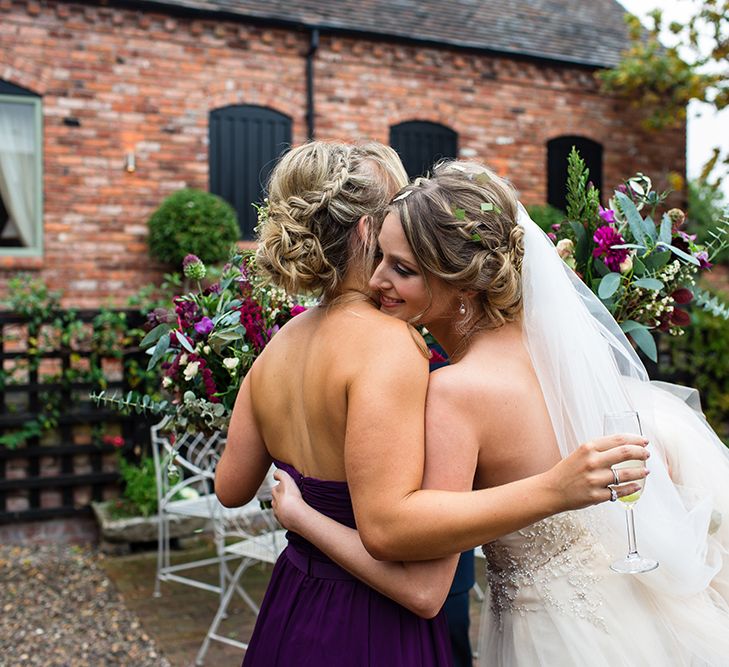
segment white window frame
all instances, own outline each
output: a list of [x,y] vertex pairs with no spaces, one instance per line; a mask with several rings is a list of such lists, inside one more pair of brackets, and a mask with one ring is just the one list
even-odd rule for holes
[[43,146],[42,121],[42,101],[40,97],[33,95],[0,94],[0,103],[24,104],[32,107],[34,115],[35,136],[37,141],[37,149],[35,153],[35,218],[34,222],[36,235],[36,243],[31,247],[8,247],[0,245],[0,255],[12,257],[38,257],[43,255],[44,248],[43,227]]

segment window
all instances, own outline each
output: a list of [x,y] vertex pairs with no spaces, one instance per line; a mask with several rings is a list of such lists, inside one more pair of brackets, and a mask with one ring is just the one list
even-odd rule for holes
[[263,199],[265,186],[271,171],[280,155],[292,144],[292,123],[289,117],[276,111],[262,107],[247,105],[235,105],[213,110],[210,115],[209,187],[211,192],[220,196],[230,203],[236,210],[242,239],[253,239],[256,223],[256,212],[252,204]]
[[40,255],[42,251],[42,170],[41,98],[35,93],[0,79],[0,254],[7,255],[27,256]]
[[408,121],[390,127],[390,144],[398,153],[410,178],[423,175],[429,171],[435,162],[444,158],[456,158],[458,148],[458,136],[456,132],[446,126],[426,121]]
[[573,146],[576,148],[589,170],[589,179],[598,190],[602,191],[602,170],[603,150],[602,145],[587,138],[576,136],[561,136],[547,142],[547,200],[549,204],[563,211],[566,209],[566,196],[567,162],[568,156]]

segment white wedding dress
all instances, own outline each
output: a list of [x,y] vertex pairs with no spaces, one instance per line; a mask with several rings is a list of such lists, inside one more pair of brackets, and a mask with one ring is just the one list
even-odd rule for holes
[[642,556],[659,560],[658,570],[633,576],[610,571],[609,563],[627,554],[627,532],[622,504],[609,502],[592,508],[553,516],[484,546],[489,588],[484,602],[478,648],[481,667],[729,667],[729,453],[701,415],[694,390],[649,381],[642,364],[613,319],[598,300],[562,262],[551,243],[520,208],[520,223],[525,227],[524,290],[524,335],[563,457],[579,444],[601,434],[604,413],[626,410],[639,411],[643,432],[651,442],[650,475],[635,511],[637,546]]

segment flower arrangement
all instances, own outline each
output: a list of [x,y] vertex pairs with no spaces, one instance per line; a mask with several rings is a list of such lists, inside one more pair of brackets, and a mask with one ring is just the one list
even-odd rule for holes
[[650,178],[640,173],[618,186],[606,208],[601,207],[598,190],[588,182],[589,173],[574,147],[568,159],[567,200],[567,221],[552,225],[549,235],[563,259],[597,295],[625,332],[652,361],[658,360],[654,333],[658,331],[677,336],[692,322],[685,306],[692,301],[719,316],[729,319],[729,308],[696,286],[697,274],[711,268],[713,259],[729,244],[729,220],[725,215],[710,233],[712,239],[704,245],[697,243],[696,237],[682,230],[687,217],[682,210],[674,207],[657,216],[670,193],[653,191]]
[[163,399],[131,392],[125,397],[108,396],[103,392],[91,396],[98,403],[111,404],[120,409],[156,413],[170,416],[169,428],[177,433],[190,432],[210,433],[227,428],[237,393],[244,376],[270,339],[286,321],[307,309],[304,299],[292,299],[282,290],[267,284],[257,272],[252,254],[238,254],[224,267],[218,281],[202,286],[208,269],[196,255],[187,255],[183,261],[183,275],[196,287],[187,293],[174,297],[172,308],[156,308],[147,315],[147,333],[140,344],[150,357],[148,368],[159,373]]

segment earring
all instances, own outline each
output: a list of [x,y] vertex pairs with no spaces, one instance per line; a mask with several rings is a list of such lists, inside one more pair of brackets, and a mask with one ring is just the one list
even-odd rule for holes
[[460,315],[465,315],[466,313],[466,309],[464,301],[462,295],[460,298],[460,304],[459,311]]

